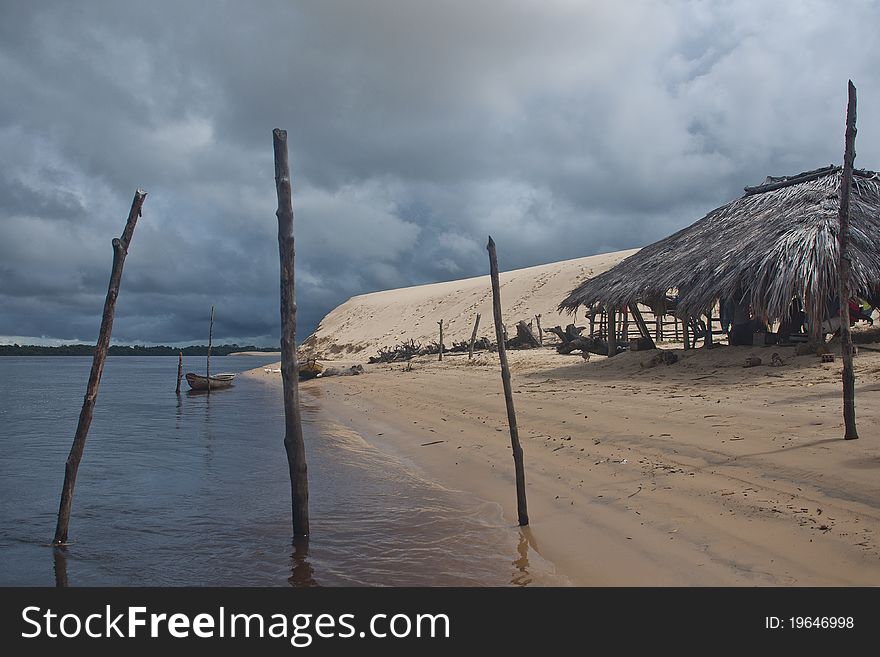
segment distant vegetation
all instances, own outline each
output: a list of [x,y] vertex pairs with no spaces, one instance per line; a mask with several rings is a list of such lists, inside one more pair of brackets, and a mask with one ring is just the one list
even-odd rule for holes
[[[15,345],[0,345],[0,356],[93,356],[95,346],[86,344],[76,344],[57,346]],[[176,356],[180,351],[185,356],[199,356],[207,354],[207,345],[196,345],[179,348],[167,346],[117,346],[109,347],[108,356]],[[223,356],[234,352],[251,351],[267,352],[278,351],[278,347],[258,347],[251,345],[228,344],[212,346],[211,355]]]

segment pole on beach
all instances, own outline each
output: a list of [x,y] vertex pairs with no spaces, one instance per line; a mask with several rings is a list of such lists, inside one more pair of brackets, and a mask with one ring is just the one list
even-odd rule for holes
[[845,151],[840,190],[838,243],[839,255],[838,266],[841,346],[843,363],[843,410],[846,440],[858,439],[855,419],[854,390],[853,348],[850,327],[849,301],[852,292],[850,283],[851,265],[848,249],[849,237],[849,211],[855,153],[854,145],[856,134],[856,89],[851,80],[848,83],[848,100],[845,139]]
[[210,367],[210,362],[212,343],[212,339],[214,315],[214,307],[212,304],[209,328],[209,337],[207,351],[206,371],[207,385],[207,391],[209,395],[211,390]]
[[542,347],[544,342],[543,335],[541,324],[541,314],[536,314],[535,316],[539,342]]
[[307,469],[299,404],[298,381],[298,366],[295,341],[296,319],[295,280],[295,251],[294,246],[292,196],[288,162],[287,131],[275,128],[273,132],[276,189],[278,202],[277,210],[279,253],[280,258],[281,362],[285,419],[285,434],[284,443],[287,455],[291,482],[293,534],[295,538],[309,536],[308,489]]
[[499,275],[495,243],[490,235],[487,247],[489,255],[490,271],[493,299],[493,310],[496,338],[501,368],[501,373],[511,440],[511,444],[515,466],[515,473],[518,520],[520,526],[527,526],[529,522],[527,508],[523,459],[523,453],[519,438],[511,386],[509,367],[506,354],[506,346],[504,340],[500,293]]
[[438,321],[439,329],[439,356],[438,360],[441,361],[443,360],[443,321],[442,319]]
[[181,350],[179,353],[179,360],[178,367],[176,388],[175,392],[179,395],[180,394],[181,382],[183,374],[183,356]]
[[473,352],[474,344],[476,337],[481,317],[480,313],[477,312],[471,338],[469,344],[469,360],[472,360],[473,356]]
[[67,545],[69,522],[76,479],[91,422],[111,336],[116,303],[120,287],[124,263],[137,221],[141,214],[146,191],[136,190],[126,224],[121,238],[112,239],[113,263],[97,342],[85,396],[72,446],[65,467],[65,473],[53,545],[57,547]]

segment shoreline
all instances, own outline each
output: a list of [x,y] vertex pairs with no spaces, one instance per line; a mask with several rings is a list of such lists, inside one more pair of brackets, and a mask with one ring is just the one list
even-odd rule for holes
[[[864,350],[856,360],[857,404],[861,441],[843,441],[839,408],[839,363],[819,364],[815,356],[794,356],[793,350],[781,350],[785,367],[742,368],[746,355],[767,355],[767,348],[723,347],[679,353],[676,365],[644,366],[654,352],[633,352],[610,359],[595,357],[589,362],[546,349],[510,352],[516,406],[524,451],[531,534],[538,551],[575,585],[780,585],[851,586],[880,584],[878,528],[880,493],[875,475],[880,466],[877,419],[870,396],[879,391],[880,354]],[[301,386],[322,388],[322,405],[380,449],[402,457],[440,484],[501,505],[505,520],[516,526],[513,468],[496,356],[483,353],[469,365],[466,356],[437,361],[433,357],[415,358],[411,372],[399,364],[368,366],[365,375],[311,380]]]

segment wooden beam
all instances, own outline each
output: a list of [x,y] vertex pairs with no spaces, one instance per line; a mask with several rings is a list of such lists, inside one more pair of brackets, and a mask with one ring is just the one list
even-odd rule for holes
[[124,264],[137,221],[141,214],[146,192],[137,189],[121,238],[112,239],[113,263],[97,342],[85,396],[73,442],[65,467],[65,473],[53,545],[62,546],[67,544],[70,515],[78,468],[81,461],[97,397],[111,336],[117,298],[119,293]]
[[527,509],[523,456],[523,452],[519,439],[510,378],[510,374],[504,338],[500,293],[499,275],[495,243],[490,235],[487,248],[489,254],[490,272],[493,300],[493,310],[496,338],[501,368],[501,373],[515,469],[518,520],[521,527],[529,524]]
[[843,366],[843,410],[846,440],[858,439],[855,416],[853,350],[850,326],[849,300],[853,294],[850,283],[851,273],[851,263],[848,249],[849,241],[849,214],[855,152],[854,145],[856,134],[856,89],[851,80],[848,84],[848,100],[845,139],[845,151],[840,190],[838,244],[839,253],[838,268],[840,311],[840,325]]
[[629,309],[639,329],[641,336],[649,341],[652,349],[656,348],[656,345],[650,334],[650,332],[636,303],[634,303],[629,305]]
[[273,137],[276,188],[278,204],[277,212],[281,283],[280,307],[281,313],[281,363],[285,418],[285,434],[284,443],[287,455],[291,483],[292,521],[294,537],[308,536],[310,531],[308,505],[309,494],[306,462],[299,404],[298,383],[298,367],[295,338],[296,324],[295,271],[295,246],[293,228],[294,218],[288,160],[287,135],[286,130],[274,129]]

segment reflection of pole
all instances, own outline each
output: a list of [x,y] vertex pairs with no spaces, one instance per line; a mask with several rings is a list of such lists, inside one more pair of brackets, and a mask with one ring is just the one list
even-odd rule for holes
[[856,89],[850,79],[848,86],[848,102],[845,139],[845,152],[840,191],[838,244],[839,252],[838,268],[840,309],[840,326],[843,368],[843,409],[845,428],[845,440],[858,439],[855,420],[854,391],[853,347],[850,326],[849,300],[851,296],[850,282],[851,264],[848,252],[850,195],[853,179],[853,165],[855,156],[854,145],[856,133]]
[[64,480],[53,545],[59,546],[67,543],[69,522],[76,479],[95,405],[112,331],[116,301],[118,296],[124,264],[132,236],[147,193],[138,189],[135,194],[125,228],[121,237],[112,241],[114,257],[102,319],[86,393],[71,450],[66,463]]
[[520,443],[512,393],[509,367],[506,354],[506,347],[504,339],[500,294],[499,274],[495,244],[490,235],[487,247],[489,254],[491,283],[493,296],[493,312],[501,371],[513,456],[515,464],[515,475],[519,526],[525,526],[529,524],[527,508],[522,447]]
[[286,130],[274,129],[273,134],[276,188],[278,204],[277,212],[281,281],[280,287],[281,325],[281,363],[285,419],[285,444],[291,481],[293,537],[309,536],[308,486],[307,469],[299,404],[298,381],[298,367],[295,338],[296,322],[295,275],[295,258],[293,225],[294,219],[288,159],[287,134]]

